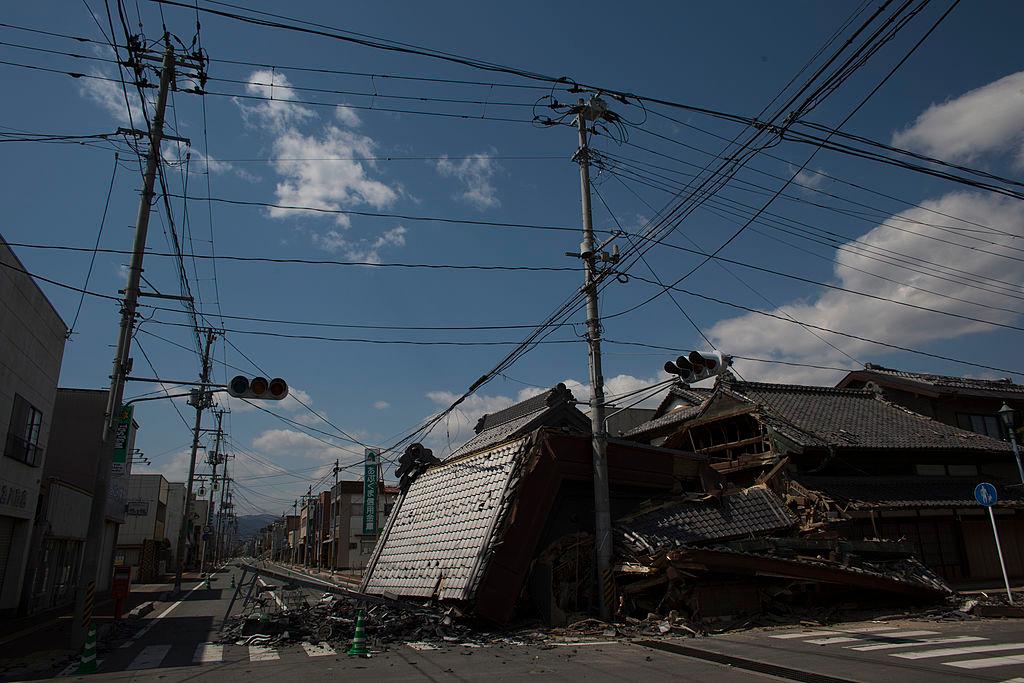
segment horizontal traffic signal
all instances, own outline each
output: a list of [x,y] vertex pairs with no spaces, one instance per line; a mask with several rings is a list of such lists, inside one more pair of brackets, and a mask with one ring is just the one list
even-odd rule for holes
[[281,378],[268,379],[261,377],[250,378],[240,375],[232,378],[227,387],[229,395],[238,398],[273,400],[283,400],[288,394],[288,386],[285,380]]
[[732,358],[719,352],[704,352],[692,351],[687,355],[678,357],[675,362],[669,361],[664,365],[665,372],[678,375],[683,382],[692,383],[722,374],[732,363]]

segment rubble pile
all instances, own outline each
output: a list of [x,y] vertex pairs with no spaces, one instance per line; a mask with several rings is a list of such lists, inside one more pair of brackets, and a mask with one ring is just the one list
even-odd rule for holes
[[616,524],[617,555],[624,560],[616,569],[620,618],[629,618],[634,627],[668,634],[681,626],[698,634],[728,627],[805,621],[829,623],[844,609],[870,609],[874,606],[942,604],[953,593],[946,583],[917,560],[912,545],[892,541],[843,539],[825,519],[830,515],[825,501],[809,496],[778,495],[767,486],[760,485],[722,495],[678,500],[648,509]]
[[478,639],[471,628],[462,619],[462,615],[455,607],[423,606],[392,600],[374,600],[374,604],[367,604],[356,595],[346,596],[327,594],[311,605],[308,600],[291,598],[286,586],[281,592],[282,607],[274,601],[254,600],[250,609],[228,619],[222,630],[221,642],[242,645],[261,645],[268,646],[307,641],[348,642],[352,637],[358,612],[364,610],[366,638],[372,646],[378,647],[395,642],[474,642]]

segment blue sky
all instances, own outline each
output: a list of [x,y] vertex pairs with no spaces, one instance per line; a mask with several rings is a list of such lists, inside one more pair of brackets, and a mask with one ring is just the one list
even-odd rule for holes
[[[386,75],[536,85],[522,79],[204,15],[200,37],[211,59],[204,132],[203,97],[176,92],[168,124],[192,145],[164,145],[169,192],[221,198],[341,210],[568,227],[580,224],[576,134],[567,127],[538,128],[528,122],[541,90],[400,80]],[[250,6],[309,21],[727,112],[753,116],[766,105],[860,3],[590,3],[586,9],[552,3],[289,3],[286,10],[262,1]],[[775,223],[751,226],[721,254],[728,258],[892,299],[1011,325],[1020,323],[1020,262],[1011,258],[1024,232],[1022,203],[872,162],[821,152],[771,209]],[[537,324],[580,284],[576,271],[484,271],[258,263],[185,258],[191,288],[205,313],[334,324],[446,327]],[[220,382],[255,363],[289,381],[299,398],[363,443],[384,446],[457,396],[507,352],[508,346],[417,346],[277,338],[250,332],[406,341],[519,341],[526,330],[368,330],[226,320],[230,344],[217,340],[215,376]],[[843,130],[1012,177],[1024,166],[1024,80],[1018,44],[1024,9],[1018,2],[963,3]],[[567,268],[580,239],[574,233],[285,210],[170,199],[186,254],[358,261]],[[1018,331],[903,307],[737,266],[708,263],[684,284],[695,291],[820,326],[1002,368],[1020,368]],[[0,232],[12,244],[93,246],[115,162],[109,146],[0,144],[6,169]],[[229,444],[240,485],[239,511],[281,512],[334,462],[355,463],[361,448],[329,435],[338,433],[294,400],[267,406],[299,424],[289,424],[242,404],[231,404]],[[661,109],[687,126],[649,115],[624,144],[598,135],[593,147],[639,165],[649,181],[595,171],[595,185],[613,214],[595,197],[595,225],[636,230],[672,197],[649,184],[683,184],[739,127],[697,114]],[[6,95],[0,126],[21,131],[76,134],[111,132],[129,120],[113,64],[0,45],[1,60],[99,76],[84,79],[2,65]],[[835,337],[678,293],[678,303],[724,353],[839,368],[865,361],[950,374],[1005,375]],[[559,331],[513,366],[470,399],[427,439],[438,453],[466,439],[478,417],[560,381],[586,382],[586,350],[580,326]],[[685,248],[714,249],[738,228],[737,206],[757,206],[806,160],[810,146],[784,142],[756,158],[715,201],[686,220],[670,241]],[[109,372],[117,315],[114,302],[86,297],[73,337],[66,347],[61,386],[102,387]],[[182,313],[159,310],[136,337],[156,371],[136,349],[134,375],[194,381],[199,363]],[[667,296],[606,323],[606,338],[686,349],[708,347]],[[812,113],[812,121],[835,125],[871,89],[946,7],[937,2]],[[138,445],[169,478],[186,472],[189,433],[168,400],[140,405]],[[106,9],[97,1],[9,6],[4,23],[103,40],[87,4],[106,30]],[[141,179],[132,153],[121,156],[101,241],[105,249],[130,249]],[[608,343],[604,369],[612,395],[659,381],[667,352]],[[90,253],[15,246],[29,271],[79,287],[85,282]],[[745,379],[833,384],[842,372],[737,360]],[[2,42],[110,59],[102,46],[1,27]],[[88,289],[113,296],[123,284],[124,255],[100,253]],[[618,313],[658,290],[636,279],[606,288],[601,311]],[[673,281],[700,261],[692,254],[660,246],[647,255],[659,277]],[[179,293],[174,259],[150,256],[144,274],[162,292]],[[195,31],[195,13],[168,6],[162,15],[168,29],[189,43]],[[940,265],[907,268],[863,257],[883,248]],[[77,294],[42,284],[68,325],[76,314]],[[142,29],[150,40],[161,35],[160,6],[140,1]],[[166,217],[154,212],[148,247],[169,252]],[[848,248],[806,240],[801,224],[841,235]],[[485,101],[486,105],[398,100],[393,95]],[[1000,229],[949,238],[949,225],[959,230],[977,224]],[[380,108],[457,113],[466,119],[388,112]],[[379,74],[373,78],[303,71],[288,66]],[[641,122],[643,111],[609,100],[629,121]],[[156,389],[145,383],[129,387],[129,397]],[[130,2],[132,30],[141,20]]]

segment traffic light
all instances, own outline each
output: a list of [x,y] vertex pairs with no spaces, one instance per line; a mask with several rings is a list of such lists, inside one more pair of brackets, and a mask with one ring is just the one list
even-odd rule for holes
[[228,385],[228,394],[233,397],[250,399],[283,400],[288,394],[288,386],[283,378],[268,379],[261,377],[250,378],[240,375],[233,377]]
[[689,384],[722,374],[732,363],[732,358],[719,352],[704,352],[692,351],[687,355],[678,357],[675,362],[667,361],[664,367],[666,372],[678,375],[682,381]]

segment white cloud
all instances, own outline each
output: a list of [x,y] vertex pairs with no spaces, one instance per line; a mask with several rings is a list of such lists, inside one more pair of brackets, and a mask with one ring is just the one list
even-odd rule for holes
[[497,191],[491,181],[497,166],[489,154],[479,153],[454,162],[445,156],[437,161],[436,166],[439,173],[445,177],[452,177],[458,180],[463,187],[461,191],[454,196],[458,199],[464,201],[482,210],[500,206],[500,201],[497,196]]
[[373,408],[377,410],[385,410],[389,409],[392,405],[388,402],[383,400],[379,400],[373,403]]
[[338,121],[344,125],[353,128],[358,127],[362,125],[362,121],[356,110],[344,105],[338,105],[335,109],[335,115]]
[[[127,128],[134,122],[135,127],[139,129],[145,129],[145,123],[137,90],[129,85],[127,89],[127,106],[125,90],[120,82],[116,80],[116,72],[107,72],[97,69],[90,69],[89,74],[98,78],[81,78],[78,84],[80,94],[87,98],[104,110],[120,124]],[[130,108],[132,117],[127,114]]]
[[269,70],[258,70],[251,73],[245,88],[249,95],[270,99],[264,100],[253,100],[235,99],[240,108],[245,122],[250,125],[277,131],[281,131],[300,124],[315,117],[314,112],[307,107],[293,102],[297,98],[288,78]]
[[[914,259],[925,259],[990,278],[1013,282],[1019,280],[1019,266],[1015,261],[981,250],[965,249],[905,232],[909,230],[960,242],[957,238],[924,225],[904,222],[935,220],[925,209],[1024,235],[1024,205],[1014,200],[991,195],[956,192],[922,203],[924,209],[913,208],[898,215],[903,221],[891,219],[868,232],[858,241],[883,249],[898,251]],[[785,317],[786,313],[806,323],[905,346],[922,347],[931,342],[994,330],[993,326],[901,306],[835,290],[825,290],[809,300],[795,301],[771,312]],[[725,353],[850,368],[853,363],[799,326],[751,313],[717,322],[708,334]],[[1002,323],[1014,322],[1016,314],[952,300],[836,265],[833,272],[838,285],[885,298]],[[1013,302],[1007,295],[937,279],[924,268],[919,274],[867,259],[854,251],[836,251],[838,262],[904,283],[986,305],[1013,309]],[[813,383],[830,383],[842,376],[841,372],[736,361],[745,378]],[[872,344],[817,332],[859,360],[868,361],[892,351]],[[956,220],[946,218],[946,222],[955,226]]]
[[314,234],[312,238],[314,243],[321,248],[332,253],[341,253],[349,260],[366,263],[381,263],[380,251],[386,247],[398,248],[404,246],[407,230],[402,226],[396,226],[370,240],[348,238],[336,230],[330,230],[322,234]]
[[[370,156],[375,146],[373,139],[328,124],[320,136],[303,134],[295,129],[284,130],[274,142],[275,169],[282,177],[275,190],[278,203],[287,205],[306,206],[334,211],[358,205],[368,205],[378,209],[388,206],[397,198],[397,192],[383,182],[369,178],[362,162],[347,159],[356,156]],[[304,212],[271,208],[268,213],[273,217],[280,218]],[[347,215],[337,214],[334,220],[343,228],[351,223]]]
[[1016,150],[1018,165],[1024,165],[1024,70],[1010,75],[940,104],[934,104],[921,114],[911,126],[893,136],[893,145],[908,148],[949,161],[972,161],[983,153]]
[[275,462],[283,458],[300,461],[331,462],[338,458],[342,463],[356,462],[362,459],[362,452],[355,447],[341,446],[337,448],[330,446],[331,440],[325,437],[317,438],[299,431],[288,429],[271,429],[263,432],[251,441],[251,448],[267,455],[269,459]]

